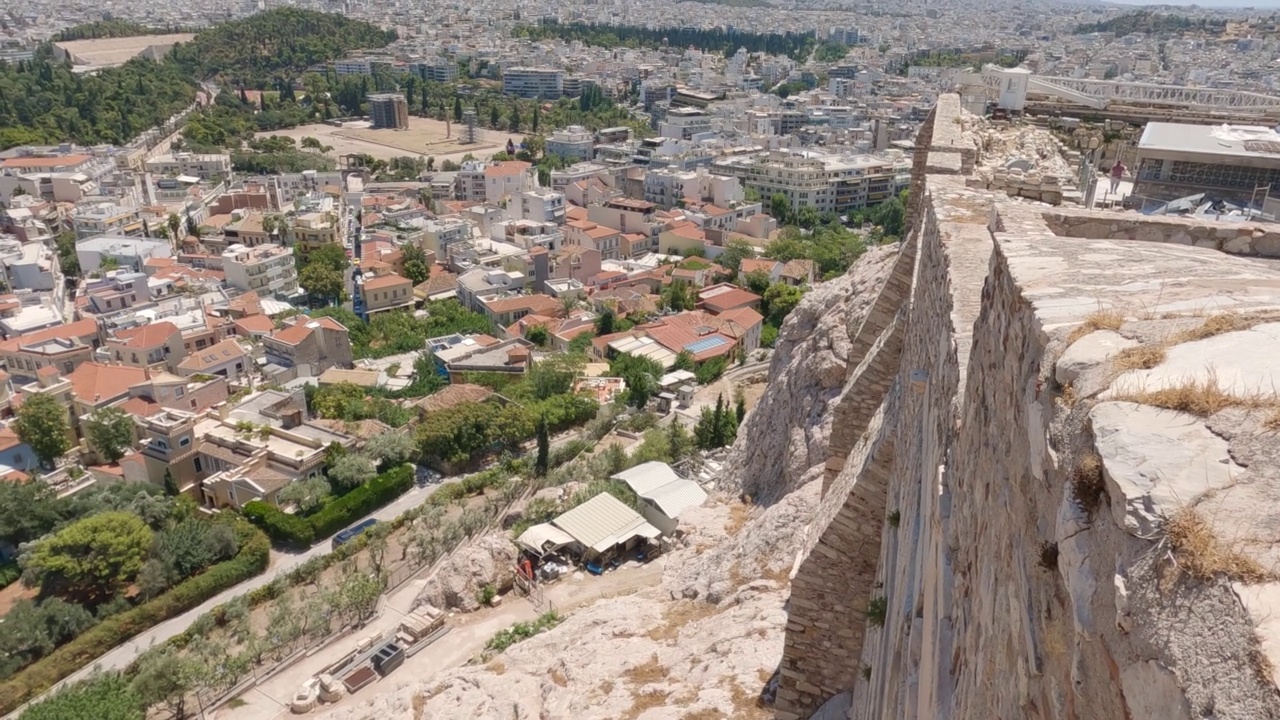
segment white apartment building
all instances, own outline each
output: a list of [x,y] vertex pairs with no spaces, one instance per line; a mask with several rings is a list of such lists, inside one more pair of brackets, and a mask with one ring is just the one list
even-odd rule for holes
[[256,291],[260,296],[269,297],[274,295],[289,296],[297,293],[298,285],[294,254],[287,249],[273,244],[250,248],[240,244],[232,244],[221,254],[226,283],[232,287],[246,291]]
[[19,290],[52,291],[56,282],[55,269],[56,261],[50,248],[39,240],[23,243],[15,236],[0,235],[0,262],[3,266],[4,276],[9,291]]
[[594,158],[594,138],[591,132],[582,126],[570,126],[564,129],[553,132],[546,140],[545,149],[548,154],[554,154],[572,162],[588,161]]
[[694,171],[684,171],[666,168],[646,172],[643,184],[644,200],[666,209],[671,209],[683,199],[692,199],[710,203],[726,209],[745,200],[745,193],[737,177],[711,174],[704,167]]
[[468,241],[472,236],[472,225],[461,218],[445,216],[433,219],[428,219],[423,226],[420,243],[423,250],[433,252],[437,258],[445,258],[447,248],[453,244]]
[[563,94],[563,86],[564,72],[554,68],[513,67],[503,70],[503,93],[529,99],[559,99]]
[[776,150],[764,154],[724,158],[712,164],[712,173],[737,177],[746,188],[754,189],[766,203],[775,193],[786,197],[792,208],[812,207],[821,212],[830,211],[840,213],[863,208],[888,199],[896,193],[901,184],[898,177],[909,175],[909,161],[862,155],[854,156],[829,154],[811,150]]
[[523,192],[511,198],[507,207],[508,216],[515,220],[528,220],[537,222],[562,223],[565,217],[566,207],[564,194],[547,188],[535,188]]
[[410,71],[418,75],[421,79],[439,82],[451,82],[457,79],[459,72],[458,64],[444,58],[435,58],[433,59],[409,64]]
[[342,173],[337,171],[320,172],[310,170],[299,173],[292,173],[270,176],[264,181],[273,192],[275,206],[284,208],[299,198],[321,191],[327,186],[342,188],[346,187]]
[[352,75],[372,75],[372,65],[368,58],[349,58],[341,60],[334,60],[333,65],[334,71],[337,76]]
[[526,191],[538,189],[537,170],[531,163],[513,160],[487,163],[480,161],[469,161],[464,163],[455,180],[458,200],[470,202],[487,202],[495,205],[503,202]]
[[599,177],[602,181],[611,186],[614,184],[614,170],[608,166],[589,162],[575,164],[561,170],[552,170],[550,176],[552,190],[561,191],[569,184],[594,177]]
[[670,108],[665,119],[659,126],[659,135],[663,137],[685,140],[691,139],[698,134],[712,131],[712,118],[706,111],[699,108],[689,107]]
[[144,164],[146,171],[157,175],[172,176],[186,175],[196,177],[202,180],[209,180],[217,176],[230,177],[232,167],[230,155],[224,154],[175,153],[175,154],[161,155],[146,161]]
[[[77,240],[100,235],[125,235],[142,234],[142,221],[139,208],[122,206],[110,201],[77,208],[73,217],[73,227]],[[160,228],[155,229],[160,233]]]

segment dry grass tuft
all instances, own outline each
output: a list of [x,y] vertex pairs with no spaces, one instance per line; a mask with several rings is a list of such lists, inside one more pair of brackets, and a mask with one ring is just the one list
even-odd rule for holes
[[568,683],[567,677],[563,670],[558,666],[551,671],[550,675],[553,683],[560,687],[567,687]]
[[773,718],[773,713],[762,705],[759,693],[753,693],[747,690],[735,681],[729,680],[729,689],[734,709],[733,717],[738,720],[767,720]]
[[1074,499],[1091,518],[1103,504],[1103,500],[1106,496],[1106,490],[1101,458],[1096,452],[1090,450],[1079,458],[1073,475],[1071,486]]
[[1272,687],[1275,683],[1275,666],[1261,645],[1261,640],[1255,636],[1253,645],[1249,653],[1249,662],[1258,681],[1266,687]]
[[648,631],[646,635],[649,639],[660,642],[678,639],[680,630],[686,625],[715,615],[719,612],[718,607],[709,603],[684,600],[666,607],[663,612],[663,622]]
[[1280,431],[1280,408],[1276,408],[1264,419],[1263,424],[1264,429],[1274,432]]
[[1156,390],[1137,390],[1119,394],[1112,399],[1129,401],[1187,413],[1203,417],[1208,417],[1229,407],[1261,408],[1277,404],[1277,400],[1259,396],[1248,397],[1233,394],[1222,389],[1213,375],[1203,380],[1187,379],[1180,384]]
[[607,679],[603,680],[598,689],[606,697],[611,694],[615,686],[614,681]]
[[427,699],[424,694],[419,693],[414,695],[411,700],[411,705],[414,720],[423,720]]
[[651,690],[640,693],[633,693],[631,707],[621,717],[625,720],[635,720],[647,710],[665,706],[667,702],[667,694],[657,690]]
[[504,662],[499,659],[495,659],[485,666],[487,670],[496,675],[501,675],[505,674],[506,666]]
[[730,515],[724,527],[726,533],[731,536],[735,535],[744,527],[750,516],[753,506],[748,502],[740,502],[730,504]]
[[1211,580],[1222,574],[1233,580],[1248,583],[1257,583],[1275,580],[1275,574],[1268,571],[1257,561],[1239,552],[1221,540],[1214,534],[1212,526],[1194,507],[1186,506],[1175,512],[1165,523],[1164,528],[1173,550],[1179,569],[1200,580]]
[[713,708],[706,708],[694,711],[682,715],[680,720],[726,720],[726,716],[720,711]]
[[661,682],[667,679],[669,672],[659,661],[658,657],[655,653],[646,662],[628,669],[621,674],[628,681],[638,686],[646,685]]
[[1061,404],[1068,409],[1074,407],[1077,400],[1077,395],[1073,386],[1069,384],[1061,387],[1061,392],[1058,399]]
[[1114,309],[1100,309],[1084,318],[1082,324],[1074,329],[1067,337],[1067,343],[1070,344],[1095,331],[1103,329],[1117,331],[1121,328],[1124,322],[1124,316]]
[[1164,347],[1152,345],[1143,345],[1124,349],[1112,359],[1112,370],[1117,373],[1135,370],[1147,370],[1156,367],[1166,359],[1166,351]]

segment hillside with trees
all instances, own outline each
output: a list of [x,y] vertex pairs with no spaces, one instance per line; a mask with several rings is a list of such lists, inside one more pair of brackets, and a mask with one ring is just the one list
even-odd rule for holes
[[1209,32],[1218,35],[1225,27],[1225,21],[1204,18],[1194,19],[1185,16],[1141,10],[1128,13],[1103,21],[1079,24],[1074,30],[1074,34],[1113,33],[1119,37],[1134,34],[1155,35],[1178,34],[1185,32]]
[[[165,121],[195,101],[199,80],[218,79],[233,85],[280,89],[286,96],[291,95],[291,84],[311,66],[345,56],[354,49],[386,46],[396,36],[367,23],[337,15],[282,7],[204,30],[191,43],[176,46],[162,62],[137,57],[121,66],[92,74],[75,74],[70,64],[56,60],[48,43],[40,47],[32,60],[0,64],[0,149],[29,144],[53,144],[69,141],[84,145],[129,143],[140,133]],[[136,28],[129,24],[112,22],[86,25],[66,30],[64,39],[119,37]],[[312,116],[310,112],[287,116],[279,109],[265,118],[266,124],[285,128]]]
[[191,43],[175,47],[169,57],[195,79],[221,79],[237,86],[264,87],[276,79],[294,80],[311,66],[347,56],[352,50],[384,47],[396,38],[394,31],[384,31],[366,22],[349,19],[342,15],[290,8],[276,8],[202,31]]

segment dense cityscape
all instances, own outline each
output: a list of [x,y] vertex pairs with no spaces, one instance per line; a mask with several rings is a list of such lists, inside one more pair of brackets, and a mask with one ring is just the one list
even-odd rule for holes
[[[1039,239],[1090,238],[1097,258],[1124,264],[1123,247],[1155,243],[1263,259],[1225,273],[1210,300],[1145,276],[1124,288],[1161,287],[1141,313],[1104,303],[1104,284],[1026,290],[1048,369],[1023,392],[1042,408],[1092,407],[1096,453],[1051,439],[1074,467],[1066,502],[1090,517],[1108,497],[1133,536],[1171,500],[1148,486],[1174,463],[1134,460],[1157,444],[1118,447],[1113,436],[1145,433],[1136,421],[1105,435],[1107,399],[1183,412],[1227,440],[1222,412],[1272,412],[1280,403],[1228,389],[1199,404],[1117,384],[1131,372],[1157,373],[1182,344],[1261,330],[1280,301],[1230,295],[1272,286],[1280,183],[1280,17],[1265,9],[1125,6],[1094,2],[759,0],[551,3],[216,0],[191,6],[29,0],[0,9],[0,708],[13,720],[290,717],[756,719],[959,717],[962,671],[924,673],[914,621],[929,616],[925,653],[949,658],[951,615],[888,583],[880,547],[908,527],[941,558],[947,509],[876,489],[875,442],[916,402],[947,381],[963,394],[967,357],[1007,261],[1018,284],[1017,249],[965,262],[970,229],[1001,248],[1000,233],[1043,226]],[[1072,510],[1059,515],[1056,538],[1017,553],[1065,576],[1071,604],[1096,587],[1065,530]],[[948,342],[921,341],[919,313],[931,307],[930,262],[947,264]],[[1258,584],[1278,576],[1236,561],[1194,577]],[[1061,708],[1022,697],[1023,717],[1114,717]],[[1178,718],[1126,691],[1120,718]],[[960,355],[935,382],[920,346]],[[1171,555],[1185,564],[1172,509],[1161,516]],[[1271,375],[1243,368],[1222,377],[1267,388]],[[956,581],[948,558],[923,574],[948,588]],[[1085,636],[1088,612],[1050,606]],[[968,716],[1012,717],[1000,696]],[[1145,685],[1149,670],[1119,672],[1113,685]],[[1278,642],[1248,641],[1257,668]],[[1208,364],[1270,351],[1204,353]],[[1268,717],[1224,706],[1202,717]],[[1029,444],[1043,453],[1048,431],[1028,429]],[[1280,411],[1245,428],[1280,428]],[[1023,626],[1033,656],[1047,640]],[[1184,433],[1170,447],[1211,441]]]

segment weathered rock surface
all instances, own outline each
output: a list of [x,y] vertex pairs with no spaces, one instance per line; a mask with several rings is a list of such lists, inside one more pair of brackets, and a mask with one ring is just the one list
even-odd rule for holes
[[1096,367],[1109,360],[1122,350],[1136,346],[1137,342],[1110,330],[1100,330],[1088,334],[1071,344],[1055,364],[1055,378],[1058,383],[1065,385],[1073,383],[1081,374]]
[[1097,449],[1100,455],[1116,524],[1141,537],[1153,537],[1163,520],[1184,505],[1192,505],[1205,494],[1229,487],[1243,475],[1244,469],[1230,460],[1227,441],[1208,430],[1200,418],[1188,414],[1127,402],[1103,402],[1094,406],[1090,414]]
[[492,584],[499,593],[504,593],[511,588],[515,578],[516,549],[505,532],[498,532],[481,537],[453,554],[436,573],[429,577],[414,603],[414,608],[427,603],[441,609],[457,609],[467,613],[480,609],[479,594],[486,585]]
[[768,386],[758,405],[745,421],[726,462],[725,478],[743,493],[767,505],[821,475],[831,432],[830,402],[840,394],[849,371],[861,358],[849,358],[851,343],[849,328],[858,328],[860,317],[866,314],[897,253],[893,246],[870,248],[845,276],[815,286],[785,320],[770,365]]

